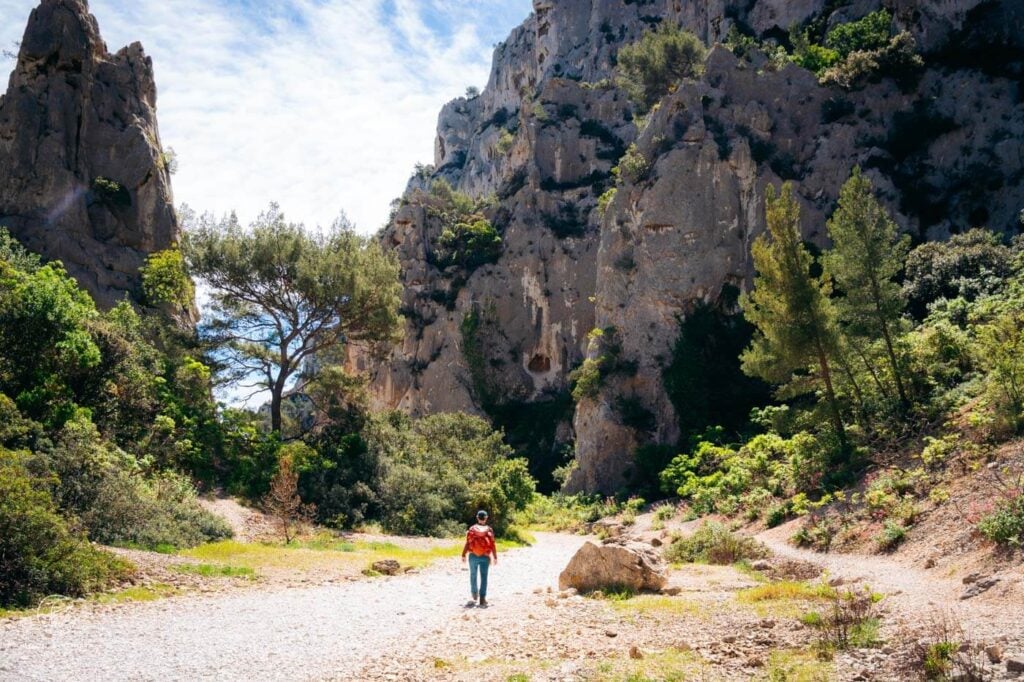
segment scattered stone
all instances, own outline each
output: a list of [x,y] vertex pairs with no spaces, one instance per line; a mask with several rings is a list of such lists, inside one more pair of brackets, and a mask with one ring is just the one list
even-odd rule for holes
[[929,569],[934,568],[937,562],[934,558],[928,558],[925,563],[924,566],[925,569]]
[[765,664],[763,659],[757,656],[750,656],[745,663],[747,667],[759,668],[764,667]]
[[751,569],[759,571],[768,571],[772,569],[772,565],[769,561],[762,559],[754,561],[751,565]]
[[971,583],[963,592],[960,597],[961,600],[972,598],[986,591],[1000,582],[1000,578],[994,577],[982,577]]
[[638,660],[643,658],[643,654],[636,645],[631,645],[629,649],[629,657],[632,659]]
[[650,540],[650,544],[654,547],[661,547],[663,544],[662,540],[656,537]]
[[1024,653],[1017,654],[1012,654],[1005,657],[1005,661],[1007,672],[1018,673],[1024,673]]
[[682,593],[682,588],[675,586],[666,587],[661,590],[661,593],[670,596],[677,596]]
[[607,637],[612,638],[614,638],[618,636],[618,632],[611,630],[606,630],[604,633]]
[[1003,657],[1003,647],[998,644],[993,644],[985,647],[984,651],[990,662],[994,664],[1001,662]]
[[666,586],[667,578],[664,564],[659,554],[647,544],[627,541],[619,544],[596,545],[590,542],[585,543],[573,557],[559,578],[559,589],[575,588],[584,591],[613,587],[627,587],[636,591],[648,590],[657,592]]
[[766,629],[770,629],[775,627],[776,623],[773,619],[765,619],[759,622],[759,627]]
[[398,561],[391,559],[386,559],[371,563],[371,569],[383,575],[394,576],[401,570],[401,566]]
[[978,581],[984,577],[981,573],[972,573],[962,578],[962,583],[966,585],[974,583]]
[[727,644],[731,644],[736,642],[738,638],[734,635],[727,635],[722,638],[722,642]]

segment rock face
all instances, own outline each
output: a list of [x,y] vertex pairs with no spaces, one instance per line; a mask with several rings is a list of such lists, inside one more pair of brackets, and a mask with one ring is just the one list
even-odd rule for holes
[[573,588],[581,592],[612,588],[627,588],[637,591],[658,591],[665,587],[667,580],[664,565],[659,555],[648,545],[636,542],[611,543],[599,545],[588,542],[575,554],[566,568],[559,576],[559,590]]
[[151,61],[137,42],[112,55],[107,50],[85,0],[44,0],[31,14],[7,93],[0,100],[0,221],[23,245],[48,259],[59,260],[102,307],[110,307],[126,297],[139,298],[139,269],[148,254],[175,245],[180,230],[174,212],[167,158],[161,149],[156,118],[156,92]]
[[[751,243],[764,229],[765,186],[793,180],[808,241],[825,246],[825,222],[853,165],[860,164],[903,229],[920,239],[940,239],[978,225],[1012,233],[1024,202],[1024,90],[1024,6],[1011,0],[888,1],[896,29],[910,32],[926,66],[907,77],[875,76],[848,88],[820,85],[815,75],[794,65],[777,66],[756,49],[739,58],[719,43],[734,26],[762,39],[785,36],[794,23],[851,21],[883,6],[880,0],[848,2],[761,0],[754,2],[652,0],[626,3],[536,0],[533,14],[496,50],[490,81],[480,97],[454,100],[440,114],[434,167],[423,169],[413,179],[382,239],[402,261],[407,335],[389,363],[355,362],[372,370],[377,403],[418,414],[450,410],[486,412],[508,429],[514,415],[537,422],[529,408],[549,404],[555,442],[574,442],[576,461],[567,490],[612,492],[629,482],[638,445],[677,443],[680,418],[664,387],[663,376],[684,319],[700,304],[735,313],[736,294],[752,283]],[[685,27],[712,45],[704,74],[668,95],[639,131],[632,106],[612,81],[616,51],[665,21]],[[498,260],[467,273],[437,266],[438,237],[451,222],[429,189],[440,178],[476,200],[505,240]],[[612,353],[617,360],[596,393],[578,400],[571,418],[555,408],[570,386],[569,372],[586,359]],[[610,173],[633,142],[649,170],[618,179]]]

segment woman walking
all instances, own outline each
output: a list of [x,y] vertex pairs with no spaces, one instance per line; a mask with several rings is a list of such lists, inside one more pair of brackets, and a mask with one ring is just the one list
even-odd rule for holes
[[466,562],[469,554],[469,561],[470,581],[472,600],[467,606],[474,606],[479,598],[479,606],[486,608],[488,604],[486,599],[488,580],[488,573],[492,558],[496,566],[497,558],[494,531],[487,523],[488,517],[487,511],[479,510],[476,515],[477,523],[470,527],[467,533],[467,538],[462,553],[462,563]]

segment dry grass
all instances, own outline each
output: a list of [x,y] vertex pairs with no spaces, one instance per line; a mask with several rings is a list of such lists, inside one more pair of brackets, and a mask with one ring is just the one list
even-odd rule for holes
[[615,610],[621,613],[640,615],[640,616],[655,615],[699,616],[703,613],[697,603],[678,596],[673,596],[650,594],[641,594],[627,599],[617,600],[611,600],[611,604]]
[[824,583],[816,582],[779,581],[766,583],[737,592],[736,599],[742,604],[750,605],[760,617],[798,617],[804,612],[809,603],[827,601],[834,596],[835,590]]
[[820,660],[816,652],[801,650],[777,650],[770,654],[766,670],[766,674],[768,682],[828,682],[834,678],[833,667],[831,663]]

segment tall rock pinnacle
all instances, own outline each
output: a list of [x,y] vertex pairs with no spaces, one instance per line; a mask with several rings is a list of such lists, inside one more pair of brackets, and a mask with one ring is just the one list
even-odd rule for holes
[[0,224],[25,246],[51,260],[59,260],[102,307],[110,307],[126,297],[139,297],[139,269],[149,254],[175,245],[180,230],[175,216],[167,161],[160,144],[156,115],[156,92],[151,62],[138,42],[110,55],[85,0],[43,0],[30,17],[6,95],[0,97]]

